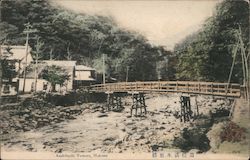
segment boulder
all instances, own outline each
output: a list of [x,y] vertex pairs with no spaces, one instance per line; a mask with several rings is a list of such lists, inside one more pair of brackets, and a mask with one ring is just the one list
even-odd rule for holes
[[133,140],[138,140],[146,138],[142,135],[137,133],[131,136],[132,141]]
[[108,117],[108,114],[104,113],[100,113],[97,117],[99,118],[104,117]]

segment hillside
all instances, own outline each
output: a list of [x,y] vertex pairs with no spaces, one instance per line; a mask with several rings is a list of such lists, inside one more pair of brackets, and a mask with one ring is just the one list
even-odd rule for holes
[[42,51],[39,55],[40,59],[71,60],[76,60],[78,63],[96,68],[100,73],[102,70],[102,54],[106,54],[106,71],[108,75],[124,81],[125,79],[127,65],[129,68],[130,75],[129,81],[142,80],[156,80],[158,76],[164,79],[169,79],[167,72],[168,72],[166,61],[171,53],[170,51],[166,51],[163,47],[151,45],[145,37],[133,31],[122,29],[116,23],[112,17],[109,17],[97,15],[79,14],[51,4],[48,0],[36,1],[23,0],[11,1],[4,1],[2,3],[2,7],[1,11],[2,15],[2,19],[0,23],[0,34],[2,35],[0,41],[2,44],[17,45],[24,45],[26,37],[24,33],[26,23],[30,23],[33,29],[38,31],[30,34],[29,44],[35,51],[35,47],[38,38],[43,42]]

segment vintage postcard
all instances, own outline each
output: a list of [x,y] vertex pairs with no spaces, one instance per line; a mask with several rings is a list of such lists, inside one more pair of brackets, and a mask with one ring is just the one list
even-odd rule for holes
[[249,160],[250,142],[249,112],[250,106],[250,68],[249,23],[249,0],[244,0],[0,0],[0,111],[1,159],[6,160],[111,160],[214,160]]

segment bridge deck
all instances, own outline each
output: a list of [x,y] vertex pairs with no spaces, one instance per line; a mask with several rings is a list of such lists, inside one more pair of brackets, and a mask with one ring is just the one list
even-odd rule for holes
[[99,92],[126,92],[133,91],[149,93],[154,92],[164,93],[165,92],[173,92],[184,93],[197,94],[214,95],[221,96],[240,97],[241,93],[241,88],[240,84],[236,84],[230,83],[228,86],[228,83],[203,82],[178,81],[153,81],[149,82],[128,82],[112,83],[93,85],[90,86],[90,91]]

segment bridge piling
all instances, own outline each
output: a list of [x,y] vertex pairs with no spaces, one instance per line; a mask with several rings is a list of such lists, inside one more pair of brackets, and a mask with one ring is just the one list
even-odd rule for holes
[[191,108],[190,97],[186,96],[181,96],[180,99],[180,103],[181,109],[180,118],[181,122],[186,122],[191,120],[192,116],[192,112]]
[[109,92],[105,93],[107,94],[107,105],[106,110],[109,111],[116,111],[118,112],[122,110],[123,108],[122,104],[121,95],[118,93]]
[[[132,96],[133,103],[131,107],[131,117],[133,114],[133,111],[136,113],[133,115],[137,116],[142,116],[147,114],[147,112],[145,102],[145,95],[142,93],[133,93]],[[138,111],[140,111],[139,115],[138,112]]]

